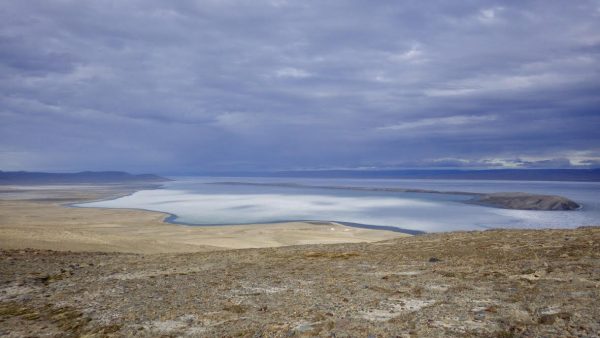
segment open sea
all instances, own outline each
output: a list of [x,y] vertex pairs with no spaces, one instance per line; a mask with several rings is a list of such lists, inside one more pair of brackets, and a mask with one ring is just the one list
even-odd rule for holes
[[[573,228],[585,225],[600,225],[600,182],[564,182],[402,179],[260,178],[175,177],[175,181],[166,183],[161,189],[139,191],[127,196],[111,200],[99,201],[76,205],[80,207],[131,208],[165,212],[173,215],[167,219],[175,223],[198,225],[244,224],[302,220],[313,221],[335,221],[368,226],[381,226],[428,232],[440,232],[460,230],[480,230],[492,228]],[[232,181],[258,183],[294,183],[306,185],[402,188],[489,193],[494,192],[522,192],[559,195],[569,198],[583,206],[579,211],[529,211],[501,209],[464,203],[470,196],[445,194],[378,192],[319,188],[231,185],[209,183]]]

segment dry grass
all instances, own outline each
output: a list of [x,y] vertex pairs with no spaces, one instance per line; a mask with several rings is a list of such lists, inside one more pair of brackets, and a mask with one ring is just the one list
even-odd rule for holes
[[23,336],[44,334],[50,336],[277,336],[425,336],[429,337],[466,336],[506,337],[517,336],[593,336],[599,334],[600,268],[600,228],[587,228],[574,230],[502,231],[464,232],[411,237],[370,244],[313,245],[277,248],[237,250],[206,253],[148,255],[58,252],[29,250],[5,251],[0,255],[0,334]]

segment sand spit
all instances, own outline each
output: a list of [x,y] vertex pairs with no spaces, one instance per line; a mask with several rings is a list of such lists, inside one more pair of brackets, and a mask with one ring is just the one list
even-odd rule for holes
[[217,182],[209,184],[235,185],[264,186],[280,187],[303,188],[313,188],[377,192],[406,193],[422,193],[472,196],[472,199],[464,202],[468,203],[500,208],[520,210],[532,210],[549,211],[562,210],[562,211],[579,209],[581,207],[577,203],[561,196],[533,194],[520,192],[501,192],[488,194],[458,191],[443,191],[423,189],[392,188],[378,187],[342,186],[312,185],[308,185],[293,183],[265,183],[243,182]]
[[594,337],[600,335],[600,227],[569,230],[501,230],[436,234],[400,238],[376,243],[313,245],[181,254],[139,254],[8,250],[0,251],[0,336],[95,337],[266,337],[410,337],[456,337],[473,336],[494,337],[537,336],[555,337],[572,336]]
[[305,244],[328,243],[369,242],[399,237],[408,235],[402,233],[351,227],[336,223],[322,222],[289,222],[285,223],[223,226],[188,226],[165,223],[164,219],[170,215],[164,213],[140,210],[85,208],[68,207],[69,204],[123,196],[141,189],[156,188],[156,185],[129,185],[113,184],[106,185],[2,186],[0,190],[0,248],[7,249],[32,248],[36,249],[144,253],[193,252],[240,248],[255,248]]
[[494,193],[481,195],[474,198],[471,203],[510,209],[529,210],[546,210],[550,211],[573,210],[580,208],[580,205],[564,197],[552,195],[541,195],[515,192],[513,193],[507,192],[505,193]]

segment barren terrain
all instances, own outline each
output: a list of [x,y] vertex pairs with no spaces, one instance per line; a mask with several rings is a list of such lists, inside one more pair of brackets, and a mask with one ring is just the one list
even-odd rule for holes
[[[289,336],[366,337],[415,336],[420,337],[474,336],[499,337],[528,336],[568,336],[597,337],[600,333],[600,227],[590,227],[571,230],[498,230],[408,236],[393,232],[351,228],[336,224],[291,223],[267,225],[216,227],[189,227],[163,223],[165,214],[140,210],[69,208],[63,204],[130,193],[141,187],[57,186],[28,188],[4,187],[0,204],[0,337],[180,337],[215,336],[236,337]],[[363,242],[359,243],[311,244],[316,243]]]
[[573,230],[513,230],[436,234],[401,238],[375,243],[297,246],[276,248],[236,250],[186,254],[163,254],[83,253],[24,250],[4,250],[0,256],[0,334],[9,337],[36,336],[64,337],[91,336],[242,336],[327,336],[331,337],[390,336],[444,337],[449,336],[579,336],[592,337],[600,335],[600,228],[584,228]]

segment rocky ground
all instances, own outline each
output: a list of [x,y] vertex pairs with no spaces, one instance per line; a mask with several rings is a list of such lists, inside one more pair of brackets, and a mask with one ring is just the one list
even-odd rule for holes
[[600,335],[600,227],[591,227],[572,230],[502,230],[424,235],[368,244],[313,245],[263,249],[249,249],[187,254],[163,254],[83,253],[23,250],[2,251],[0,255],[0,336],[12,337],[195,336],[225,336],[230,337],[293,336],[364,337],[414,336],[425,337],[469,336],[515,337],[520,336],[575,336],[594,337]]

